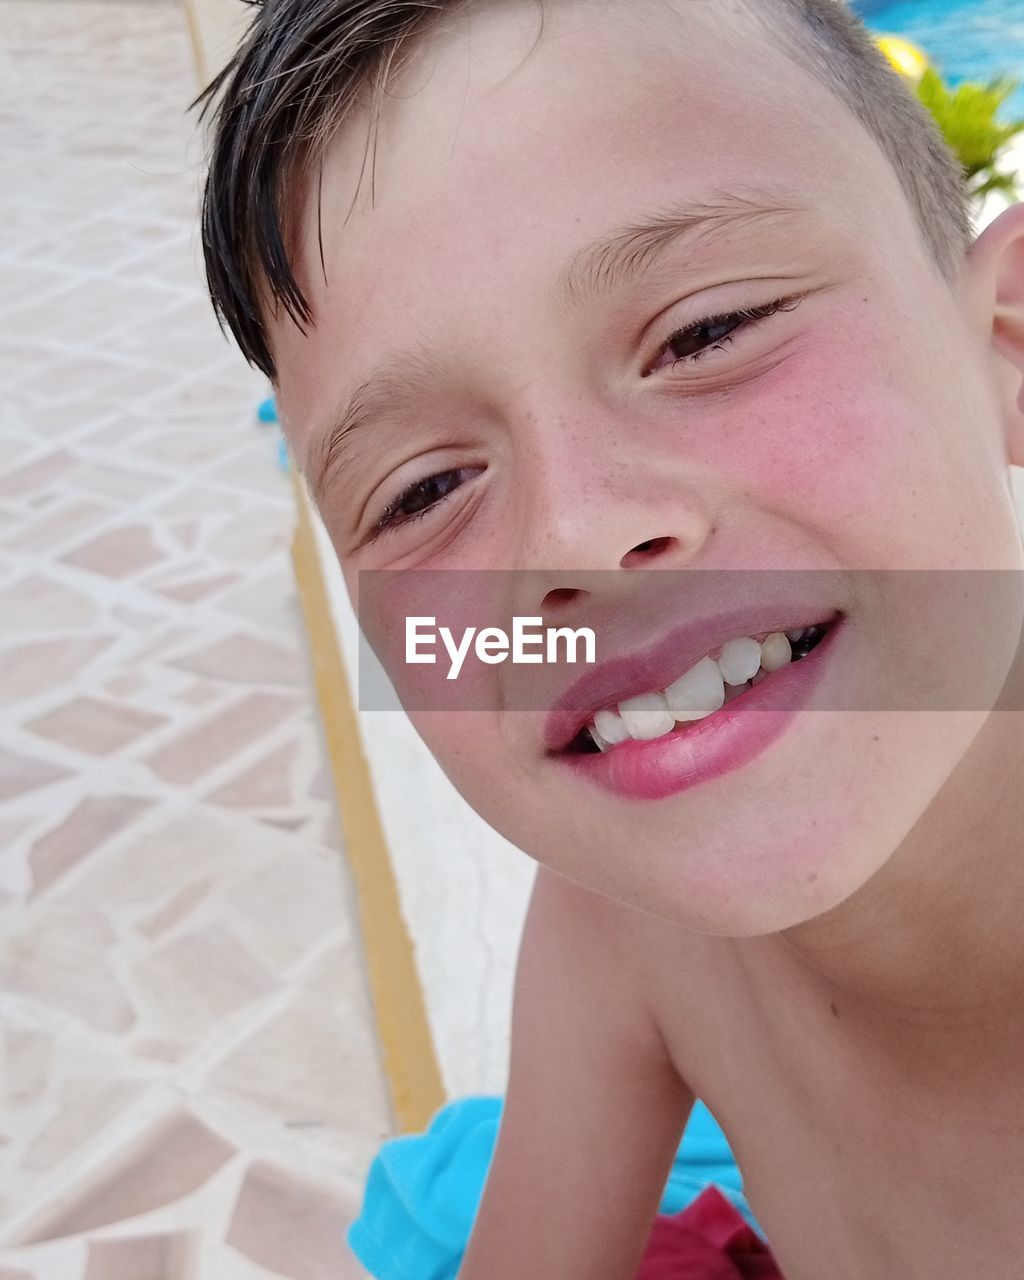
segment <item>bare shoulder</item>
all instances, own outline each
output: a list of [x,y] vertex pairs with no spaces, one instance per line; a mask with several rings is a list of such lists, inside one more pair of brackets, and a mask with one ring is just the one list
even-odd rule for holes
[[721,1027],[723,1007],[731,1003],[738,979],[733,949],[726,940],[710,938],[608,898],[543,868],[539,867],[521,946],[519,962],[524,985],[535,979],[549,984],[557,968],[566,987],[600,994],[592,1016],[613,1020],[625,1036],[643,1044],[651,1062],[669,1063],[683,1077],[715,1049],[714,1029]]
[[538,870],[523,933],[519,962],[521,967],[547,971],[548,981],[556,964],[567,983],[574,981],[601,996],[594,1007],[631,1026],[633,1035],[645,1024],[652,1042],[660,1037],[667,972],[675,973],[674,987],[678,989],[681,969],[698,962],[702,949],[686,931],[579,885],[542,866]]
[[582,945],[588,941],[622,973],[653,981],[665,961],[675,965],[684,960],[696,966],[705,964],[708,951],[707,940],[690,931],[627,905],[612,900],[563,877],[543,866],[539,866],[529,910],[549,925],[572,930]]
[[544,866],[539,866],[530,903],[529,914],[533,927],[531,937],[541,940],[549,929],[571,937],[573,945],[593,950],[595,958],[604,957],[621,972],[623,967],[630,969],[641,965],[644,953],[654,944],[654,935],[661,930],[645,928],[645,921],[650,920],[639,912],[565,878]]

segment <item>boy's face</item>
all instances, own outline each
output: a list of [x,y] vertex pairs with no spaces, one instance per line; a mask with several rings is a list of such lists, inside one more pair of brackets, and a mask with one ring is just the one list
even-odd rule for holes
[[[958,607],[951,574],[871,575],[870,570],[1019,569],[1022,550],[1007,483],[1012,417],[1007,364],[994,354],[971,274],[952,292],[935,270],[892,169],[871,139],[825,89],[767,46],[726,3],[548,4],[540,37],[534,4],[473,11],[416,48],[390,88],[377,141],[372,207],[368,167],[355,205],[366,120],[349,123],[328,150],[320,195],[326,286],[320,266],[315,199],[307,205],[298,275],[317,317],[308,337],[282,322],[273,335],[282,412],[298,459],[312,482],[354,598],[359,570],[537,570],[503,576],[506,614],[543,616],[551,625],[593,625],[610,641],[598,658],[637,654],[710,612],[763,608],[768,630],[787,600],[793,626],[840,616],[801,710],[764,749],[699,778],[671,758],[690,747],[646,744],[640,766],[549,750],[544,711],[507,711],[510,666],[488,667],[493,710],[414,713],[418,729],[467,800],[512,841],[573,880],[686,926],[732,934],[769,932],[804,921],[845,900],[890,858],[980,733],[983,712],[894,712],[894,690],[912,707],[956,682],[965,635],[1005,637],[1007,597]],[[570,297],[559,286],[567,265],[596,240],[662,211],[729,205],[733,194],[783,209],[694,227],[636,265],[646,269]],[[381,365],[418,378],[412,398],[349,432],[322,475],[330,426],[356,390]],[[403,613],[423,613],[422,575],[407,572],[361,614],[371,636],[401,627]],[[704,319],[783,300],[788,308],[731,331],[728,341],[664,350],[669,336]],[[441,474],[433,505],[418,516],[373,526],[410,484]],[[993,697],[1010,656],[1001,638],[972,649]],[[580,674],[563,668],[551,697]]]

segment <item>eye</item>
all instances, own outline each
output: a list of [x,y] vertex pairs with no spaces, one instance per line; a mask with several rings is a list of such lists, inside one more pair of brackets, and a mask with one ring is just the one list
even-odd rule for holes
[[480,472],[482,467],[449,469],[426,477],[411,484],[385,508],[374,524],[374,536],[407,523],[424,515],[442,502],[468,479]]
[[724,349],[725,344],[733,341],[733,335],[779,312],[794,310],[801,299],[792,297],[776,300],[767,304],[712,316],[675,331],[660,348],[654,364],[646,376],[667,365],[658,363],[670,355],[672,369],[681,363],[690,364],[695,363],[711,351]]

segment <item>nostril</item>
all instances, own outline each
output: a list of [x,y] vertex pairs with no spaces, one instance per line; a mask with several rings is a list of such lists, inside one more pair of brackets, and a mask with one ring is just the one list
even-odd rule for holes
[[572,601],[581,594],[580,589],[568,588],[560,588],[549,591],[544,598],[542,606],[545,609],[549,607],[562,605]]
[[670,547],[674,540],[670,537],[659,537],[638,544],[624,556],[621,562],[622,567],[630,567],[638,561],[653,559],[660,555]]

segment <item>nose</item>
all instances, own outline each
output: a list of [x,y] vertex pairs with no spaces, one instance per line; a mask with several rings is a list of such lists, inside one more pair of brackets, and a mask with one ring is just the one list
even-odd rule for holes
[[698,561],[715,528],[708,495],[702,492],[685,460],[661,456],[624,461],[616,449],[595,448],[583,457],[553,459],[550,439],[547,447],[519,477],[520,492],[528,495],[517,510],[519,553],[512,561],[528,571],[519,602],[547,614],[590,595],[627,594],[647,575],[632,575],[636,569],[683,569]]
[[[669,535],[645,540],[627,551],[620,561],[619,568],[656,568],[681,563],[685,557],[680,555],[680,538]],[[594,574],[591,570],[586,576],[591,586],[583,588],[583,579],[578,573],[567,575],[581,584],[575,587],[561,586],[553,587],[546,591],[541,602],[541,609],[545,612],[556,610],[562,605],[578,599],[592,588]],[[536,570],[542,578],[550,571]]]
[[679,539],[671,535],[649,539],[635,546],[622,557],[620,564],[621,568],[638,567],[657,567],[653,562],[669,553],[678,549]]
[[[546,617],[556,614],[566,606],[598,593],[604,594],[604,589],[616,586],[626,588],[631,584],[623,580],[614,583],[607,573],[590,571],[582,574],[566,572],[564,577],[579,584],[575,586],[555,586],[543,591],[539,612]],[[620,569],[682,568],[689,558],[679,537],[667,535],[645,540],[630,549],[620,560]],[[551,570],[538,570],[529,576],[536,582],[538,578],[542,584],[547,580]],[[530,594],[535,600],[539,593],[535,588]]]

